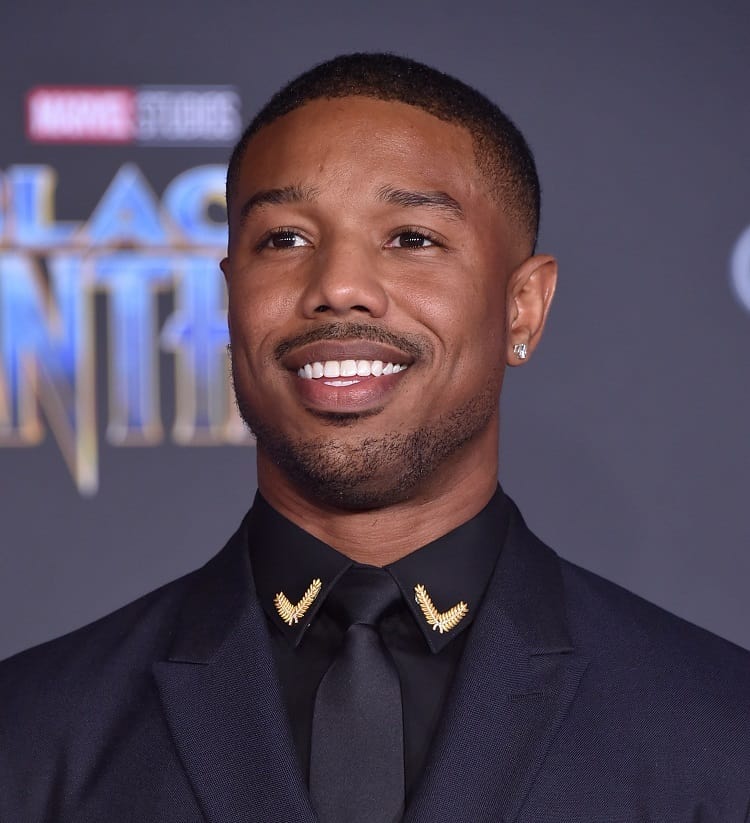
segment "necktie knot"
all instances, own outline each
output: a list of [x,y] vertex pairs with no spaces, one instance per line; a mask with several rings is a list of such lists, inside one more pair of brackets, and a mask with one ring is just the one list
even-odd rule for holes
[[332,614],[346,626],[361,624],[373,626],[377,625],[384,615],[392,611],[398,606],[401,596],[398,586],[388,572],[380,568],[359,566],[354,566],[347,571],[338,582],[329,596],[329,604]]

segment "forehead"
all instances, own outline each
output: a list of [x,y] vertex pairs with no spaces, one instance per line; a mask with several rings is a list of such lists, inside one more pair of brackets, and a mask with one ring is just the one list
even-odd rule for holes
[[459,125],[444,121],[415,106],[365,97],[345,97],[314,100],[287,114],[261,129],[249,142],[242,160],[235,201],[241,201],[256,189],[304,183],[310,185],[333,186],[359,193],[378,190],[383,185],[406,184],[446,191],[463,202],[474,199],[487,200],[488,189],[476,163],[474,142],[468,130]]

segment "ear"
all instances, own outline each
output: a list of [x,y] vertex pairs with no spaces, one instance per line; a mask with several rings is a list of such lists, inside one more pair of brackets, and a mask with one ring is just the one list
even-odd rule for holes
[[507,293],[508,306],[507,363],[511,366],[521,365],[533,353],[541,337],[554,294],[557,280],[557,261],[553,257],[546,255],[536,255],[529,258],[518,267],[509,278]]

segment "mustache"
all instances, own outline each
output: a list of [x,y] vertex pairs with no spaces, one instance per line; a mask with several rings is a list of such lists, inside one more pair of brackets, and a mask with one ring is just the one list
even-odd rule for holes
[[363,340],[392,346],[406,353],[416,360],[424,356],[433,349],[427,338],[417,335],[397,334],[374,324],[364,323],[341,322],[321,325],[279,343],[274,350],[275,358],[279,360],[298,347],[317,342],[335,340]]

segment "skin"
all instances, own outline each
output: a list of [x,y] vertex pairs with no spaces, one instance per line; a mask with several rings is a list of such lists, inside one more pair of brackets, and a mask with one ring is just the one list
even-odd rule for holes
[[[286,440],[319,449],[320,460],[346,473],[366,443],[372,443],[373,460],[379,468],[361,484],[369,506],[339,505],[286,470],[258,434],[258,486],[267,501],[294,523],[355,560],[376,565],[388,564],[466,522],[485,506],[497,487],[500,392],[506,365],[521,365],[512,346],[526,342],[530,357],[539,342],[556,285],[557,261],[546,255],[529,256],[529,239],[505,216],[476,165],[470,132],[409,105],[360,97],[312,101],[261,129],[249,143],[230,210],[230,244],[222,266],[228,288],[233,377],[240,405],[246,415]],[[293,343],[321,329],[345,329],[347,324],[379,331],[416,346],[410,353],[396,350],[392,357],[408,358],[408,370],[389,378],[389,388],[363,400],[346,390],[312,388],[296,375],[296,368],[316,351]],[[414,431],[440,431],[456,438],[452,417],[469,420],[477,429],[465,443],[457,438],[447,454],[394,499],[388,499],[390,480],[400,471],[402,457],[386,445]],[[446,194],[460,205],[461,214],[438,205],[383,201],[383,188]],[[271,203],[261,193],[290,187],[304,191],[306,199]],[[355,338],[325,346],[361,346]],[[247,207],[260,192],[262,203]]]

